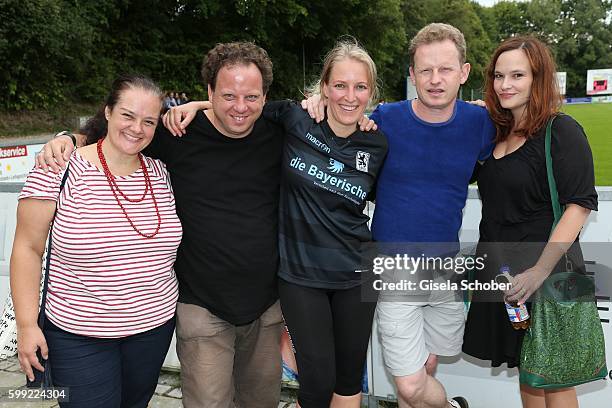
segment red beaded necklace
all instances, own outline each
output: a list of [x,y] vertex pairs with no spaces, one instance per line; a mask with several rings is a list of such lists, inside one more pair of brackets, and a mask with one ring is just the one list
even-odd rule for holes
[[[159,233],[161,222],[161,218],[157,203],[151,183],[147,168],[140,152],[138,155],[140,166],[143,172],[145,181],[145,189],[142,197],[135,199],[131,199],[122,192],[117,184],[114,176],[109,169],[102,150],[102,143],[105,138],[100,138],[97,143],[97,151],[103,170],[112,192],[126,218],[131,226],[137,233],[145,238],[152,238]],[[128,201],[134,203],[142,202],[144,199],[148,191],[150,191],[154,206],[157,218],[157,226],[154,232],[147,234],[140,231],[135,225],[128,215],[117,194],[117,190],[120,195]]]

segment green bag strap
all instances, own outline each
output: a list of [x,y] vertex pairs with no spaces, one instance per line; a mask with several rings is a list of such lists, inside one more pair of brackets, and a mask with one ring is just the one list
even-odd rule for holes
[[[547,175],[554,217],[554,219],[550,233],[552,233],[560,220],[565,209],[560,205],[556,183],[554,176],[551,151],[551,131],[553,122],[556,117],[555,115],[549,119],[546,129],[545,142],[545,154]],[[566,252],[564,255],[566,270],[569,271],[573,271],[573,265]]]
[[549,119],[546,129],[545,144],[545,154],[547,175],[553,211],[554,217],[554,221],[551,229],[551,233],[555,228],[562,216],[563,210],[559,202],[558,193],[554,176],[551,152],[551,131],[553,122],[556,117],[555,115]]

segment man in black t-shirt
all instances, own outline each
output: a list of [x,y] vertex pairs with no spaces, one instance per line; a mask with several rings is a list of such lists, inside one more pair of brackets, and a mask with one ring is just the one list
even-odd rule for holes
[[214,108],[198,114],[182,138],[176,138],[160,124],[155,138],[144,153],[164,160],[170,173],[176,200],[176,206],[184,231],[175,266],[179,284],[179,302],[177,308],[177,351],[181,364],[182,394],[185,407],[231,407],[233,399],[237,407],[270,407],[278,405],[280,395],[281,363],[279,342],[283,322],[277,295],[278,243],[278,205],[282,143],[281,129],[260,117],[272,77],[272,65],[265,51],[251,43],[218,44],[209,52],[203,65],[203,75]]
[[[183,401],[184,407],[227,408],[231,407],[266,408],[277,406],[280,396],[281,365],[280,338],[283,321],[277,295],[278,245],[278,207],[281,156],[283,139],[281,128],[261,118],[267,92],[272,81],[272,64],[265,50],[250,42],[218,44],[206,55],[202,72],[214,108],[199,113],[180,139],[173,136],[160,124],[153,140],[143,154],[163,160],[170,173],[176,201],[176,208],[183,227],[183,236],[174,266],[179,283],[179,302],[177,308],[177,352],[180,359]],[[49,143],[53,152],[70,153],[73,141],[63,136]],[[55,155],[59,164],[63,164],[62,153]]]

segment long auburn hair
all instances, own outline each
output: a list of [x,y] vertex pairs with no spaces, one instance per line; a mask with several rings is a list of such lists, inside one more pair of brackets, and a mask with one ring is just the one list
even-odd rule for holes
[[497,131],[496,136],[496,142],[504,141],[509,135],[515,125],[513,116],[510,110],[502,108],[494,88],[495,65],[500,55],[505,52],[520,49],[524,51],[529,61],[533,77],[530,96],[521,121],[515,130],[516,133],[527,138],[534,137],[536,132],[545,125],[548,119],[559,112],[562,100],[556,77],[556,65],[549,49],[543,42],[532,36],[518,36],[503,41],[495,51],[486,71],[485,86],[485,101]]

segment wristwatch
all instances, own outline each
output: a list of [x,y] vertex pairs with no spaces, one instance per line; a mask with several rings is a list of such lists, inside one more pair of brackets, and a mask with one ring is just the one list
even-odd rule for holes
[[72,141],[75,148],[77,147],[77,141],[75,136],[69,131],[63,131],[58,133],[53,137],[56,138],[63,136],[67,136],[70,137]]

